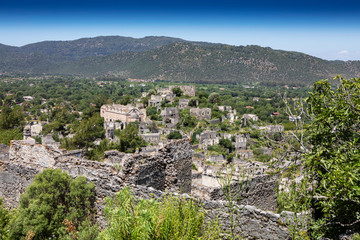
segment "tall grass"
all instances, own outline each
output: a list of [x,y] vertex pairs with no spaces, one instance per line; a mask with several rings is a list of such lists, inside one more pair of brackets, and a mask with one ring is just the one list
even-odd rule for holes
[[112,198],[108,198],[105,212],[109,225],[101,234],[100,239],[138,240],[150,240],[154,239],[165,240],[169,239],[174,240],[207,239],[220,239],[220,226],[215,222],[209,222],[205,221],[205,212],[197,203],[190,199],[185,199],[172,196],[166,196],[159,200],[136,200],[134,196],[127,187]]

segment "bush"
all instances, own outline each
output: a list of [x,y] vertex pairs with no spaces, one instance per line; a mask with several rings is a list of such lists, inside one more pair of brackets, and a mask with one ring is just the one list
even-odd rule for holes
[[172,132],[169,134],[167,136],[168,139],[182,139],[182,136],[180,132],[176,131],[175,131],[173,132]]
[[27,188],[25,193],[20,197],[20,205],[16,214],[10,223],[9,239],[24,239],[27,234],[31,233],[34,235],[32,239],[58,238],[66,234],[66,227],[63,222],[68,221],[77,229],[83,221],[88,219],[92,222],[94,221],[95,207],[94,209],[95,198],[94,183],[87,183],[86,177],[80,176],[75,179],[58,169],[47,169],[36,176],[32,184]]
[[170,239],[174,240],[179,239],[219,239],[219,226],[215,223],[209,224],[205,223],[205,212],[196,203],[191,200],[187,200],[170,196],[165,196],[159,202],[153,199],[149,200],[136,200],[127,187],[115,196],[107,199],[105,212],[109,225],[101,234],[102,239],[136,240],[155,239]]
[[314,119],[309,128],[310,136],[310,142],[313,146],[306,156],[306,167],[311,179],[316,179],[315,194],[322,197],[314,201],[315,216],[319,223],[319,228],[314,231],[322,236],[335,239],[341,234],[349,230],[356,232],[360,232],[359,216],[360,214],[360,181],[359,177],[360,171],[359,167],[360,163],[360,151],[359,147],[360,141],[359,135],[360,107],[360,78],[355,78],[350,80],[346,80],[341,78],[339,87],[334,89],[331,83],[326,80],[316,82],[308,100],[310,107],[309,111]]
[[10,214],[9,210],[5,209],[3,203],[3,201],[0,197],[0,240],[4,240],[7,239],[7,233],[8,231],[7,226],[9,222],[10,218]]
[[135,122],[134,123],[130,123],[124,130],[116,130],[115,133],[119,138],[119,140],[116,144],[116,149],[119,151],[129,153],[133,153],[135,152],[137,148],[142,148],[140,147],[146,146],[146,142],[143,139],[143,138],[138,135],[138,124],[139,123]]
[[10,145],[10,141],[13,140],[22,140],[23,138],[23,134],[22,130],[18,128],[19,129],[10,129],[4,130],[0,129],[0,143],[8,145]]
[[179,88],[181,87],[176,87],[172,89],[172,92],[178,97],[180,97],[183,93],[183,91]]

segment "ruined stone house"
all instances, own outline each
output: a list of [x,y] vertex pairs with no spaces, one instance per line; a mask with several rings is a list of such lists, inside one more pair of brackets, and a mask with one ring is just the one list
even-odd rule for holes
[[171,89],[167,88],[161,88],[157,90],[157,93],[164,99],[168,99],[166,100],[172,101],[174,100],[176,96],[172,91]]
[[[218,106],[218,109],[223,112],[227,111],[228,112],[232,112],[233,111],[231,106]],[[236,111],[235,109],[234,111]]]
[[246,150],[247,142],[247,138],[245,136],[241,135],[236,135],[235,138],[235,142],[233,144],[234,146],[236,151],[242,150]]
[[246,127],[247,125],[247,121],[249,120],[254,121],[258,121],[258,116],[254,114],[244,114],[241,119],[241,127]]
[[30,123],[24,127],[23,134],[24,140],[28,139],[29,138],[33,138],[39,136],[42,130],[42,125],[40,123],[32,122]]
[[120,122],[104,121],[105,137],[108,139],[114,139],[115,141],[115,130],[118,129],[123,129],[124,127],[124,125]]
[[172,89],[178,87],[182,90],[184,96],[188,95],[189,96],[195,96],[195,86],[187,85],[173,85],[166,88],[161,88],[156,91],[161,95],[167,95],[169,96],[173,94]]
[[114,122],[116,121],[121,122],[126,126],[128,123],[133,122],[139,121],[140,122],[145,121],[146,115],[146,114],[145,110],[141,110],[131,104],[127,105],[113,104],[111,105],[108,104],[106,105],[101,106],[100,111],[100,116],[104,118],[104,121],[109,122]]
[[184,109],[188,108],[189,102],[191,100],[187,99],[179,99],[179,107],[180,109]]
[[184,96],[188,95],[189,96],[195,96],[195,86],[189,85],[176,85],[174,86],[169,86],[169,89],[172,93],[172,89],[178,87],[182,90]]
[[242,118],[248,120],[254,121],[258,121],[258,116],[254,114],[243,114]]
[[180,116],[179,109],[176,107],[165,107],[163,111],[162,110],[161,115],[163,119],[163,123],[166,127],[171,128],[171,127],[175,127],[176,125],[180,120]]
[[115,139],[114,132],[117,129],[124,129],[129,123],[138,121],[139,122],[144,122],[146,119],[146,109],[140,109],[132,105],[127,105],[113,104],[111,105],[103,105],[100,109],[100,116],[104,118],[104,126],[106,138],[111,139]]
[[203,131],[199,136],[199,147],[205,149],[209,146],[213,146],[214,145],[219,144],[219,142],[221,138],[217,133],[218,132],[214,131],[206,130],[207,131]]
[[161,105],[162,100],[163,102],[163,97],[159,95],[151,95],[151,97],[148,102],[149,106],[156,107],[162,106]]
[[210,120],[211,118],[211,109],[209,108],[191,108],[190,110],[190,114],[191,116],[195,116],[198,120]]
[[279,133],[284,131],[284,126],[280,125],[268,125],[264,127],[259,127],[259,130],[264,130],[266,132],[270,134],[275,133]]
[[145,141],[150,143],[154,145],[158,145],[160,141],[160,133],[146,133],[144,134],[140,134],[140,135]]

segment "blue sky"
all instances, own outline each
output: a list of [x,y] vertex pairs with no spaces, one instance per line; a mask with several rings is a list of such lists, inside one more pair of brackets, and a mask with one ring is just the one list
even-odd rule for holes
[[86,37],[93,37],[101,35],[115,35],[135,37],[154,36],[165,36],[178,37],[188,40],[215,42],[237,45],[259,45],[265,47],[302,52],[325,59],[354,60],[360,60],[360,2],[345,0],[312,1],[308,0],[269,1],[261,0],[243,1],[225,0],[219,1],[215,0],[199,1],[194,0],[172,1],[157,0],[153,1],[131,1],[89,0],[85,1],[71,0],[34,0],[22,1],[3,1],[0,5],[0,43],[15,46],[20,46],[30,43],[47,40],[71,40]]

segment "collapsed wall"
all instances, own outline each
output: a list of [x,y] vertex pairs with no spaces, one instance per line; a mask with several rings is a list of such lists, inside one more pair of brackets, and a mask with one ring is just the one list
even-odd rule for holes
[[118,191],[126,184],[141,185],[164,191],[175,191],[187,193],[191,192],[191,175],[192,153],[191,146],[187,140],[180,140],[169,143],[156,153],[146,154],[139,154],[125,155],[113,150],[112,161],[97,162],[88,160],[81,157],[77,151],[72,151],[68,152],[51,145],[44,145],[31,143],[26,141],[11,141],[8,157],[0,160],[0,194],[7,206],[17,207],[20,196],[38,173],[47,168],[60,169],[66,172],[73,177],[81,175],[85,176],[89,180],[95,183],[97,198],[102,198],[110,195]]
[[[9,149],[5,147],[0,149],[0,195],[7,207],[18,207],[20,196],[31,183],[36,175],[46,168],[60,169],[73,177],[82,175],[95,184],[97,201],[96,205],[98,212],[98,220],[103,226],[102,210],[104,206],[104,198],[118,192],[125,186],[129,186],[137,198],[161,197],[166,192],[172,192],[191,193],[191,171],[193,150],[188,140],[183,139],[169,143],[157,152],[142,154],[126,154],[115,151],[109,151],[105,153],[106,159],[102,162],[91,161],[81,157],[78,151],[67,152],[51,145],[43,145],[31,143],[24,141],[12,141]],[[260,210],[250,206],[237,205],[236,214],[236,225],[235,232],[249,239],[288,239],[288,231],[280,215]],[[211,218],[218,219],[224,230],[228,230],[230,226],[228,210],[225,202],[221,201],[202,200],[203,205]]]
[[[234,197],[235,197],[238,204],[255,206],[258,208],[271,211],[276,211],[277,207],[276,190],[277,188],[278,176],[260,175],[253,177],[249,180],[244,183],[235,183],[231,185],[231,190]],[[225,196],[221,187],[215,188],[209,191],[210,198],[213,200],[225,200]]]

